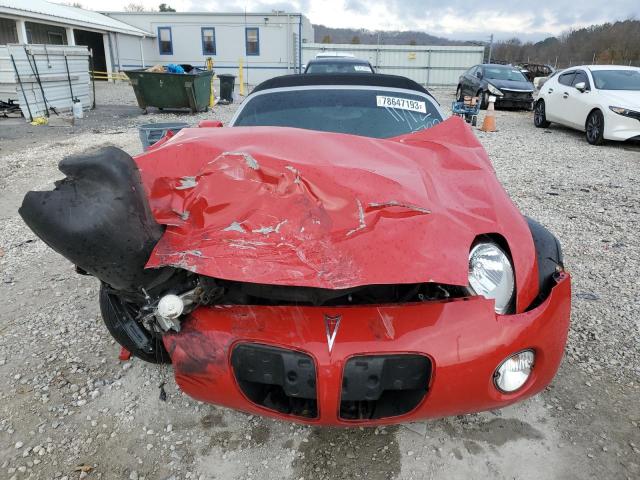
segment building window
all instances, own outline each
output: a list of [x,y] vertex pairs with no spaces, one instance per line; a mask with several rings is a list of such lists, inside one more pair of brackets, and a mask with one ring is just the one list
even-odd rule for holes
[[62,33],[49,31],[48,33],[47,31],[49,45],[50,44],[55,45],[63,45],[65,44],[63,36]]
[[215,29],[210,27],[204,27],[201,29],[202,41],[202,49],[203,55],[215,55],[216,53],[215,33]]
[[256,56],[260,54],[259,41],[259,28],[246,28],[245,32],[246,48],[246,56]]
[[158,27],[158,35],[159,53],[162,55],[172,55],[173,53],[172,36],[171,27]]

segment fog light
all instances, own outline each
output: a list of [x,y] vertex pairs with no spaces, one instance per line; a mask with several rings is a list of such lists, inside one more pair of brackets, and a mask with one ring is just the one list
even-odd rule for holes
[[530,376],[534,363],[535,353],[531,350],[526,350],[515,354],[508,358],[497,368],[494,374],[494,382],[496,387],[501,391],[507,393],[511,393],[522,387]]

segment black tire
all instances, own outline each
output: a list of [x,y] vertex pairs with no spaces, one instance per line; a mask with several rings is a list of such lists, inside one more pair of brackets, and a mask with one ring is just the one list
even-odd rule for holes
[[119,296],[109,292],[107,287],[103,284],[100,290],[99,299],[101,314],[104,322],[109,332],[119,345],[127,349],[134,356],[150,363],[162,364],[163,363],[171,363],[170,357],[159,337],[154,338],[144,327],[140,326],[143,335],[147,336],[150,341],[151,346],[148,352],[140,349],[123,328],[122,319],[137,314],[137,308],[135,305],[125,301]]
[[588,143],[592,145],[602,145],[604,142],[604,116],[600,110],[593,110],[588,116],[585,125],[585,136]]
[[546,118],[546,111],[545,104],[544,100],[538,100],[535,105],[534,114],[534,125],[538,128],[545,128],[549,127],[550,123]]
[[462,101],[463,99],[462,91],[461,86],[462,85],[458,85],[456,92],[456,101]]
[[486,110],[488,107],[488,95],[483,91],[479,91],[477,94],[478,99],[479,97],[480,107],[482,110]]

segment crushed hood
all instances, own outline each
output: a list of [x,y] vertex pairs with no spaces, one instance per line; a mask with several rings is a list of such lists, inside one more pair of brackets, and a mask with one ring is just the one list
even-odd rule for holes
[[392,139],[380,139],[279,127],[198,128],[182,130],[178,135],[136,158],[156,221],[167,226],[146,267],[177,266],[208,276],[239,281],[338,289],[362,285],[433,282],[467,286],[468,254],[472,243],[479,234],[494,232],[503,236],[511,246],[518,282],[538,282],[533,272],[535,251],[526,222],[498,183],[486,153],[468,126],[458,118],[452,118],[432,128]]

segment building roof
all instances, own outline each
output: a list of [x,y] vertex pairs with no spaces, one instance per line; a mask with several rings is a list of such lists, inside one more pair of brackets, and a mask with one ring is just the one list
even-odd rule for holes
[[149,36],[154,37],[155,35],[97,12],[69,6],[48,2],[44,0],[0,0],[0,15],[5,14],[31,18],[35,21],[48,21],[65,24],[77,27],[82,27],[105,31],[123,33],[138,36]]

